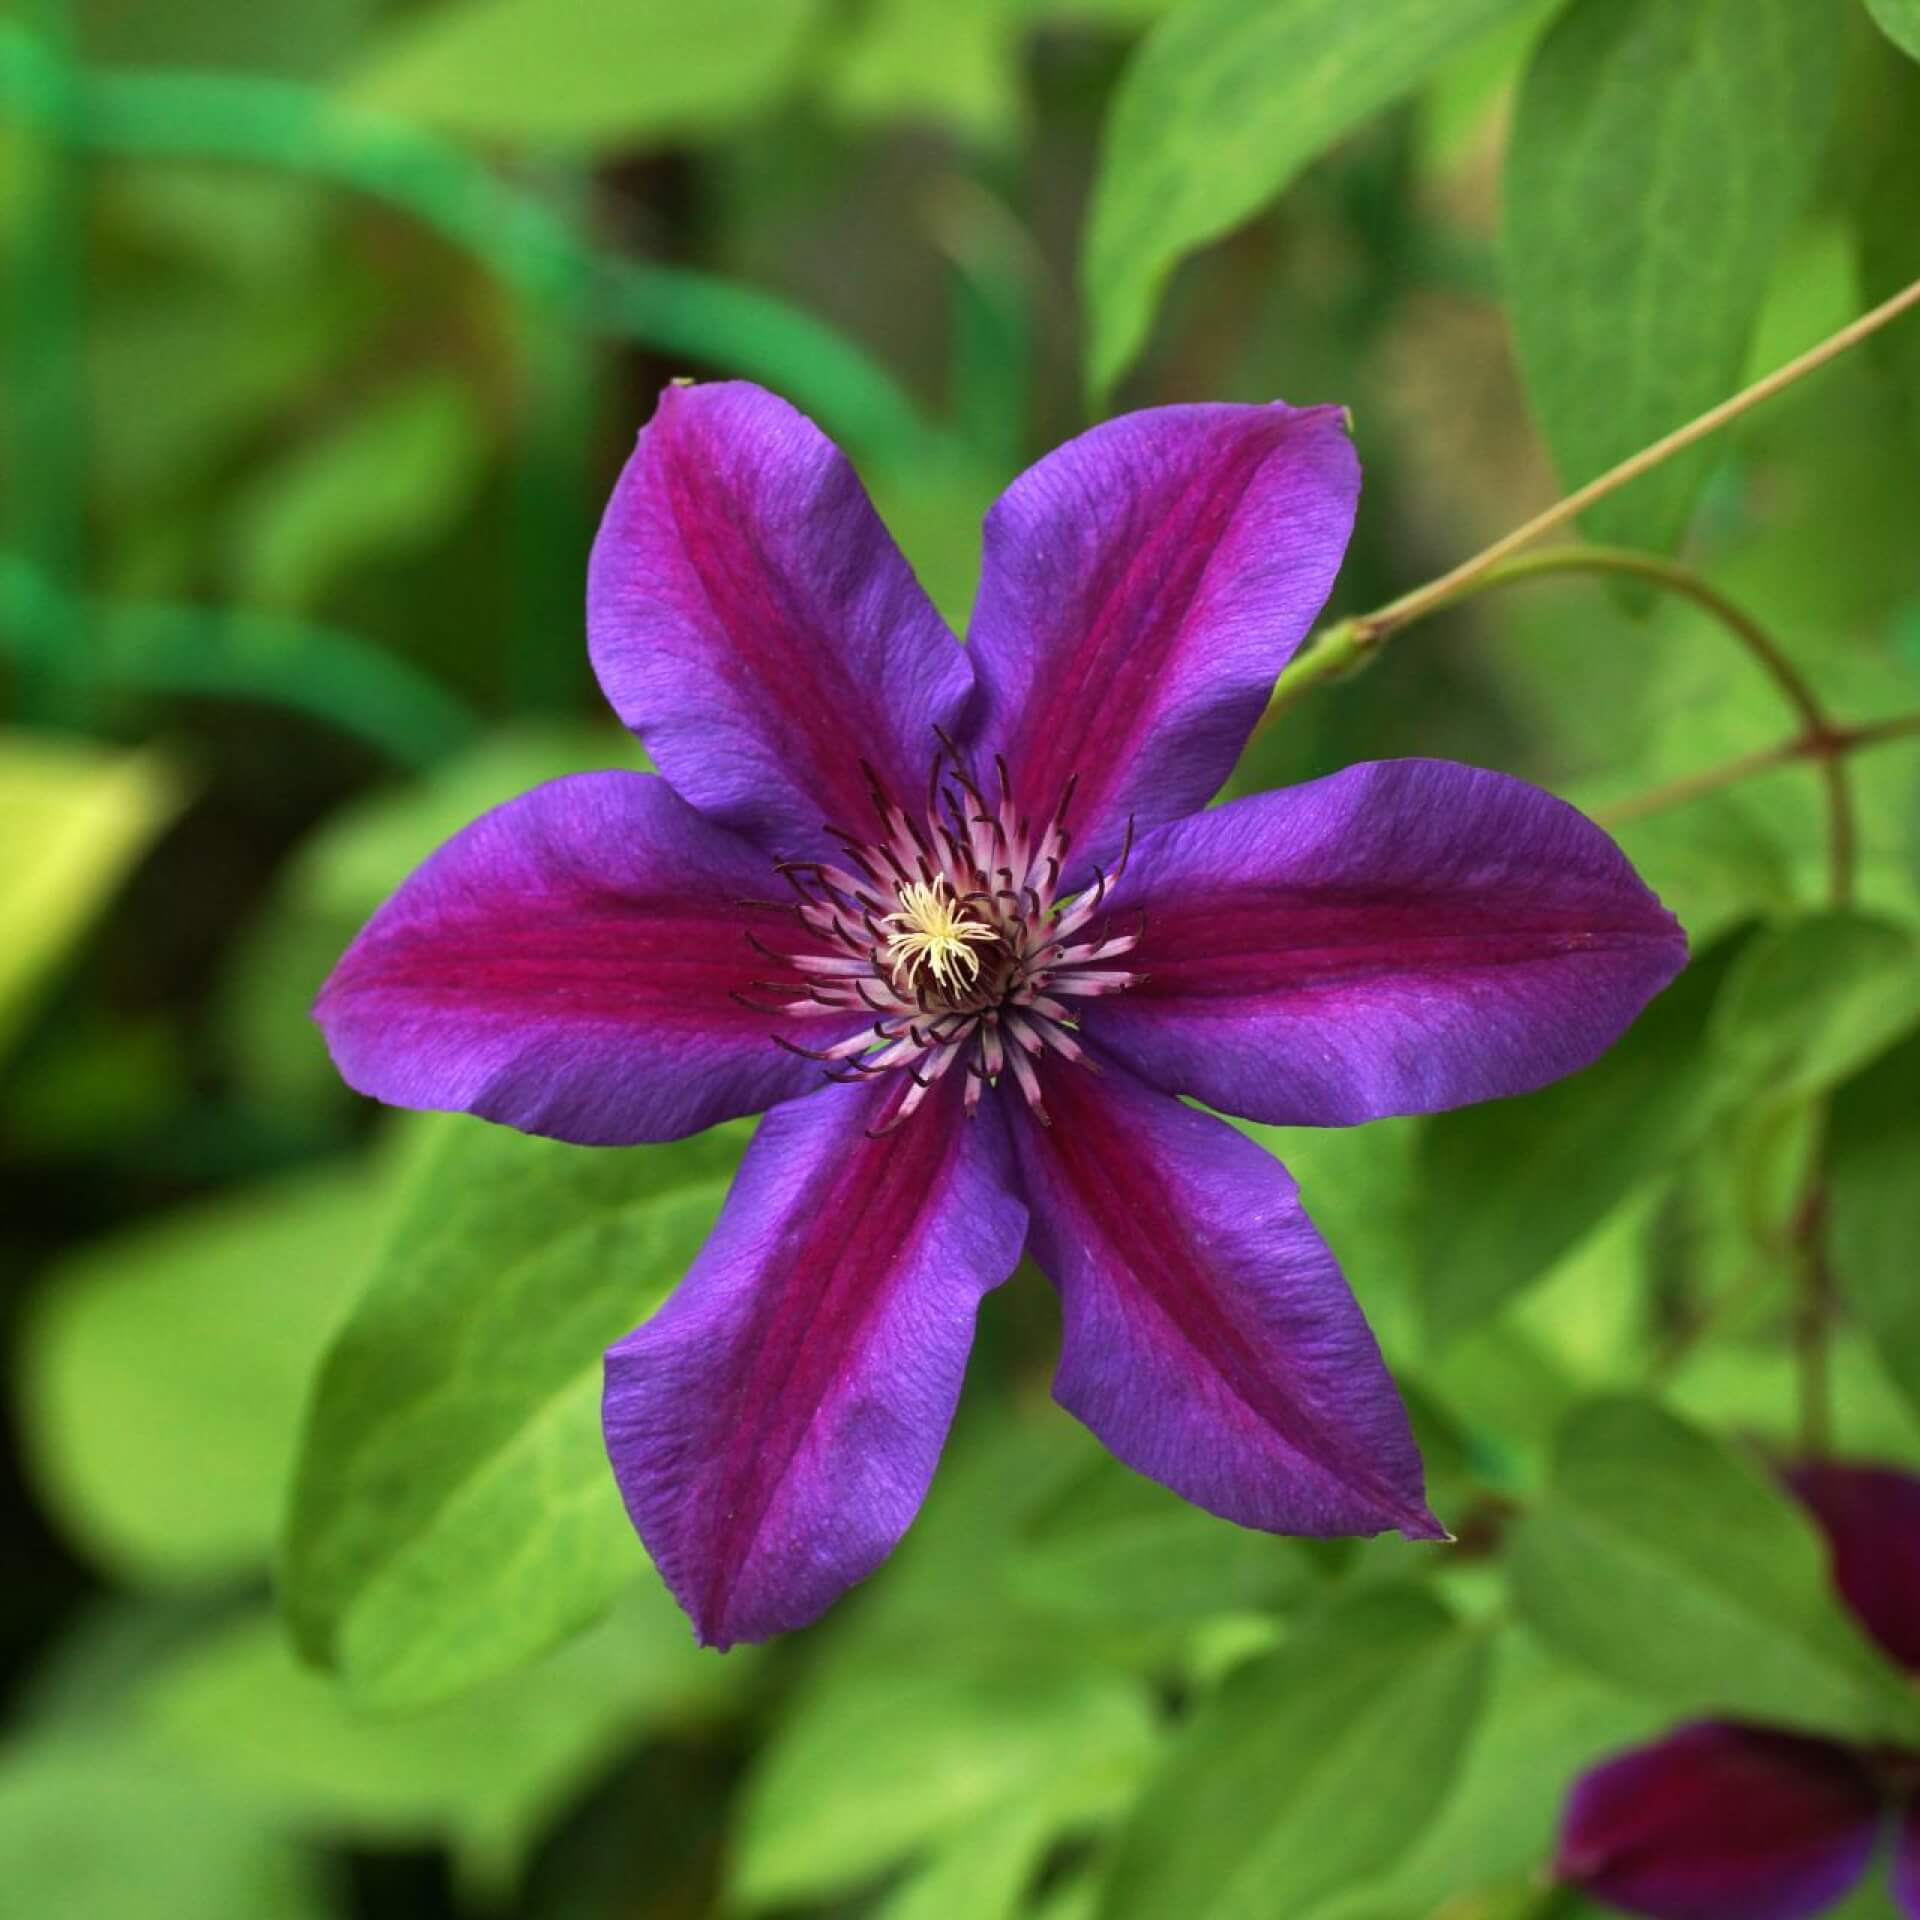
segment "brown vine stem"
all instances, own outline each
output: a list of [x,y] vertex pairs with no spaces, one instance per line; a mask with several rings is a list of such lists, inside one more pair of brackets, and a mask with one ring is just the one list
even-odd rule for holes
[[1846,905],[1852,897],[1857,854],[1857,826],[1846,754],[1827,749],[1840,733],[1813,686],[1769,632],[1744,609],[1697,574],[1682,565],[1630,549],[1570,546],[1512,558],[1489,569],[1477,583],[1482,588],[1565,574],[1602,573],[1633,577],[1696,604],[1741,645],[1773,682],[1801,722],[1801,741],[1816,744],[1802,755],[1817,768],[1825,790],[1828,821],[1829,898],[1834,906]]
[[1364,664],[1390,634],[1473,590],[1504,560],[1539,537],[1571,521],[1591,505],[1793,385],[1920,303],[1919,279],[1795,359],[1625,460],[1443,575],[1370,614],[1345,619],[1328,628],[1284,673],[1255,733],[1261,731],[1323,681],[1340,677]]
[[1796,761],[1844,756],[1905,739],[1920,738],[1920,712],[1862,726],[1836,729],[1822,736],[1799,734],[1773,746],[1754,751],[1650,789],[1595,812],[1597,822],[1610,828],[1668,811]]

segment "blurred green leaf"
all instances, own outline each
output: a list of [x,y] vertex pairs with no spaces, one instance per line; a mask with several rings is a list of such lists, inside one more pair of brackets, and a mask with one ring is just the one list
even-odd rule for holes
[[1828,1242],[1833,1268],[1844,1297],[1867,1328],[1888,1374],[1920,1411],[1920,1285],[1915,1284],[1920,1258],[1920,1040],[1909,1040],[1839,1091],[1832,1104],[1828,1153]]
[[[1873,139],[1864,186],[1852,196],[1847,210],[1853,221],[1860,295],[1867,304],[1879,304],[1920,278],[1920,222],[1914,219],[1914,182],[1920,175],[1920,68],[1889,53],[1879,65],[1877,93],[1862,103],[1861,116]],[[1907,450],[1920,441],[1920,329],[1905,321],[1874,336],[1868,354],[1893,385],[1908,433]],[[1911,38],[1902,44],[1920,61],[1920,0],[1889,0],[1906,8]]]
[[1007,1571],[1012,1590],[1020,1600],[1044,1612],[1071,1619],[1152,1624],[1275,1605],[1315,1587],[1320,1567],[1307,1544],[1235,1526],[1194,1507],[1100,1451],[1089,1456],[1086,1467],[1029,1515]]
[[701,1656],[665,1591],[647,1581],[598,1627],[533,1667],[436,1709],[402,1718],[369,1716],[356,1709],[337,1684],[298,1666],[277,1620],[252,1617],[185,1650],[149,1681],[140,1698],[141,1715],[161,1748],[227,1796],[238,1796],[316,1838],[388,1844],[447,1843],[475,1891],[499,1898],[550,1821],[644,1731],[709,1713],[745,1674],[748,1664]]
[[1528,1635],[1508,1630],[1495,1639],[1489,1696],[1463,1761],[1451,1776],[1442,1810],[1388,1875],[1313,1911],[1315,1920],[1366,1920],[1372,1915],[1453,1913],[1460,1897],[1535,1877],[1549,1859],[1565,1796],[1577,1776],[1601,1756],[1661,1731],[1661,1711],[1558,1661]]
[[487,442],[477,403],[465,378],[436,370],[416,376],[369,401],[333,430],[298,446],[246,490],[232,514],[230,573],[236,597],[246,603],[301,612],[312,608],[339,578],[371,562],[409,551],[444,533],[464,511],[483,477]]
[[1415,1345],[1413,1285],[1424,1237],[1419,1179],[1421,1120],[1392,1117],[1353,1128],[1273,1127],[1238,1121],[1233,1123],[1272,1152],[1295,1178],[1309,1216],[1335,1254],[1390,1359]]
[[1920,1024],[1920,936],[1885,920],[1847,911],[1805,917],[1757,936],[1733,963],[1712,1015],[1710,1035],[1730,1083],[1774,1105],[1817,1094],[1856,1072]]
[[1083,279],[1089,311],[1089,381],[1096,394],[1105,394],[1140,354],[1168,273],[1181,258],[1234,229],[1280,193],[1308,162],[1400,94],[1410,91],[1450,55],[1533,4],[1534,0],[1315,0],[1191,0],[1155,26],[1132,58],[1110,107],[1086,240]]
[[[1566,485],[1583,483],[1730,394],[1740,382],[1750,332],[1778,250],[1813,182],[1833,115],[1844,36],[1840,9],[1792,0],[1574,0],[1541,43],[1522,86],[1506,163],[1503,249],[1514,336],[1532,404]],[[1673,459],[1589,511],[1584,521],[1595,539],[1663,550],[1676,544],[1718,450],[1709,447]]]
[[[746,1788],[733,1860],[732,1896],[744,1908],[778,1907],[850,1891],[924,1849],[958,1848],[992,1822],[995,1848],[1021,1851],[1023,1813],[1049,1834],[1114,1811],[1134,1790],[1153,1750],[1153,1723],[1144,1689],[1124,1676],[1057,1647],[1024,1645],[1013,1637],[1000,1644],[942,1643],[933,1658],[923,1644],[879,1650],[857,1641],[792,1702]],[[935,1885],[951,1885],[966,1872],[957,1863],[939,1872]]]
[[1824,1547],[1811,1522],[1783,1491],[1725,1445],[1646,1402],[1622,1399],[1591,1403],[1562,1430],[1550,1488],[1515,1529],[1509,1570],[1519,1615],[1550,1647],[1678,1716],[1724,1714],[1862,1740],[1915,1738],[1920,1732],[1920,1705],[1906,1680],[1866,1641],[1831,1589]]
[[326,1341],[364,1277],[385,1186],[375,1169],[344,1165],[219,1198],[92,1244],[48,1273],[20,1352],[20,1401],[30,1460],[47,1504],[74,1538],[107,1567],[133,1580],[177,1584],[263,1569],[279,1531],[299,1420]]
[[924,1865],[907,1876],[879,1905],[875,1920],[1010,1920],[1021,1911],[1022,1897],[1054,1839],[1059,1816],[1044,1800],[1014,1802],[993,1808],[957,1831]]
[[1865,0],[1867,11],[1890,40],[1913,59],[1920,60],[1920,0]]
[[[1736,1432],[1786,1455],[1798,1448],[1799,1361],[1779,1337],[1788,1318],[1777,1295],[1775,1312],[1763,1328],[1744,1339],[1723,1336],[1696,1342],[1664,1386],[1662,1401],[1674,1412],[1723,1432]],[[1843,1324],[1830,1333],[1827,1360],[1833,1396],[1836,1452],[1863,1458],[1920,1458],[1920,1411],[1889,1379],[1883,1356],[1856,1330]]]
[[932,121],[985,144],[1007,142],[1017,130],[1020,49],[1032,0],[978,0],[957,9],[947,0],[875,0],[830,68],[828,97],[836,110],[856,122],[884,122],[896,119]]
[[15,1742],[0,1757],[0,1881],[10,1911],[39,1920],[323,1920],[335,1910],[315,1861],[254,1811],[179,1775],[177,1769],[126,1741],[59,1737]]
[[1344,1597],[1272,1654],[1233,1672],[1196,1714],[1123,1831],[1109,1863],[1099,1910],[1103,1920],[1217,1920],[1255,1914],[1296,1914],[1394,1863],[1436,1814],[1478,1719],[1488,1660],[1485,1640],[1418,1588],[1383,1587]]
[[74,9],[83,48],[93,62],[243,69],[302,77],[317,76],[337,66],[374,19],[381,0],[253,0],[241,7],[228,0],[170,0],[158,8],[132,0],[77,0]]
[[41,985],[85,931],[129,870],[176,814],[184,798],[180,779],[157,754],[144,751],[127,752],[69,738],[0,732],[0,929],[0,1048],[4,1048],[26,1016]]
[[360,1700],[385,1707],[422,1706],[521,1664],[594,1619],[645,1566],[606,1464],[599,1422],[603,1350],[660,1306],[706,1237],[745,1137],[742,1127],[725,1127],[672,1146],[620,1150],[563,1146],[464,1117],[438,1117],[418,1127],[419,1147],[369,1284],[327,1356],[302,1444],[285,1552],[283,1601],[296,1638],[308,1657],[334,1666]]
[[1739,946],[1724,942],[1693,962],[1609,1052],[1587,1070],[1538,1093],[1440,1115],[1421,1136],[1418,1213],[1423,1258],[1422,1289],[1430,1335],[1442,1345],[1488,1318],[1505,1301],[1540,1278],[1642,1181],[1664,1171],[1704,1129],[1724,1091],[1721,1070],[1702,1042],[1710,1012]]
[[350,99],[461,134],[491,140],[549,142],[619,151],[669,136],[711,134],[766,104],[796,79],[796,63],[819,14],[816,0],[706,0],[694,7],[608,3],[604,0],[461,0],[421,17],[396,23],[374,46],[348,84]]

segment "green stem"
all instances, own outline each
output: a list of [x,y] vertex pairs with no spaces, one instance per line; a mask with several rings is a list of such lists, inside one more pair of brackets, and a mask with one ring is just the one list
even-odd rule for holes
[[[379,199],[435,231],[536,302],[570,273],[594,288],[588,313],[597,331],[700,364],[725,364],[775,385],[858,445],[909,459],[937,435],[892,377],[832,328],[768,295],[703,274],[602,256],[579,240],[561,215],[508,185],[464,149],[399,119],[345,104],[316,89],[252,76],[179,72],[94,72],[80,89],[76,135],[94,153],[153,161],[222,159],[290,171]],[[19,29],[0,27],[0,105],[39,120],[48,110],[58,77],[45,47]]]
[[[1772,681],[1801,723],[1801,733],[1785,748],[1766,749],[1733,764],[1739,779],[1794,759],[1811,758],[1823,783],[1828,819],[1829,897],[1836,907],[1851,900],[1857,856],[1857,824],[1850,780],[1843,752],[1828,750],[1841,736],[1812,685],[1768,631],[1734,601],[1684,565],[1631,549],[1573,545],[1508,559],[1478,571],[1454,593],[1454,599],[1498,587],[1569,574],[1631,577],[1695,604],[1735,640]],[[1262,728],[1322,680],[1353,671],[1394,630],[1378,615],[1339,622],[1282,680],[1260,724]],[[1720,768],[1677,790],[1683,800],[1727,783]]]
[[29,12],[39,31],[41,81],[35,110],[15,131],[16,159],[24,185],[11,247],[5,306],[15,375],[7,401],[6,463],[13,540],[57,594],[15,634],[17,705],[23,720],[77,720],[87,638],[72,597],[84,579],[86,401],[82,361],[84,264],[77,142],[79,121],[78,76],[65,0],[35,0]]
[[1453,569],[1374,612],[1337,622],[1310,644],[1282,676],[1256,731],[1256,735],[1320,684],[1341,678],[1363,666],[1391,634],[1476,591],[1519,549],[1576,518],[1585,509],[1789,387],[1920,304],[1919,280],[1790,362],[1614,467]]
[[1463,594],[1516,550],[1574,520],[1589,507],[1793,385],[1920,304],[1920,279],[1775,371],[1633,455],[1437,579],[1400,597],[1364,621],[1381,634],[1397,630]]
[[270,702],[356,736],[406,768],[425,769],[472,739],[480,729],[477,718],[463,703],[399,659],[348,633],[276,615],[220,612],[191,606],[97,601],[73,605],[23,557],[0,551],[0,657],[22,657],[36,634],[86,626],[96,641],[92,681],[104,694],[143,698],[185,695]]
[[1845,756],[1920,736],[1920,712],[1862,726],[1838,729],[1821,736],[1797,735],[1770,747],[1749,752],[1595,811],[1601,825],[1614,827],[1665,812],[1797,761]]

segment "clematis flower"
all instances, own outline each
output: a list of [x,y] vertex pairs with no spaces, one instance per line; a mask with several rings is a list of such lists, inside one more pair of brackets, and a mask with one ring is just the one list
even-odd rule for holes
[[[1618,1907],[1658,1920],[1805,1920],[1839,1901],[1862,1877],[1890,1818],[1897,1830],[1893,1893],[1908,1920],[1920,1920],[1920,1752],[1857,1748],[1841,1742],[1733,1722],[1704,1722],[1608,1760],[1577,1783],[1565,1812],[1557,1875]],[[1899,1664],[1920,1675],[1920,1478],[1888,1468],[1822,1464],[1800,1468],[1789,1480],[1828,1539],[1837,1589],[1866,1632]]]
[[345,1079],[385,1102],[466,1112],[577,1143],[655,1143],[767,1108],[710,1240],[665,1308],[607,1354],[605,1440],[632,1522],[704,1641],[723,1646],[805,1624],[883,1560],[914,1517],[951,1421],[980,1300],[1030,1251],[1064,1302],[1058,1398],[1130,1465],[1231,1521],[1286,1533],[1439,1536],[1404,1412],[1369,1330],[1285,1170],[1247,1136],[1179,1096],[1265,1123],[1342,1125],[1526,1091],[1590,1063],[1684,963],[1683,936],[1609,840],[1571,807],[1510,777],[1428,760],[1375,764],[1203,812],[1232,769],[1282,669],[1328,597],[1355,515],[1359,473],[1340,409],[1192,404],[1113,419],[1041,460],[991,510],[969,644],[958,646],[882,526],[848,462],[810,422],[766,391],[731,383],[669,389],[617,485],[590,562],[588,640],[602,690],[659,769],[560,779],[487,814],[427,860],[357,937],[316,1008]]

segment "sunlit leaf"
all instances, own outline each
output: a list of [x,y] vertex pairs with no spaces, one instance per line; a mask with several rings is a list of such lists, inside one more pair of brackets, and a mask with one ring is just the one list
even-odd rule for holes
[[605,1460],[599,1420],[603,1349],[651,1314],[678,1281],[709,1231],[745,1133],[725,1127],[671,1147],[575,1148],[454,1116],[422,1123],[418,1152],[369,1285],[327,1356],[303,1441],[284,1559],[284,1600],[290,1624],[308,1657],[333,1665],[361,1700],[395,1708],[438,1700],[532,1658],[603,1611],[617,1591],[646,1570]]
[[1169,272],[1181,258],[1237,227],[1278,194],[1309,161],[1486,31],[1527,9],[1535,0],[1293,0],[1191,0],[1152,29],[1129,65],[1109,111],[1082,269],[1090,314],[1089,377],[1096,392],[1105,392],[1138,357]]
[[476,1889],[497,1895],[509,1884],[530,1846],[561,1808],[648,1729],[697,1720],[727,1696],[746,1667],[700,1655],[668,1597],[652,1583],[640,1586],[597,1628],[523,1673],[500,1679],[457,1702],[403,1718],[359,1712],[335,1681],[299,1666],[277,1621],[252,1617],[189,1648],[152,1677],[140,1696],[143,1720],[181,1768],[317,1838],[387,1844],[447,1843]]
[[323,1920],[335,1911],[315,1862],[256,1811],[180,1776],[178,1769],[129,1740],[55,1737],[15,1743],[0,1761],[0,1880],[10,1912],[56,1920]]
[[1920,61],[1920,0],[1865,0],[1867,11],[1891,41],[1912,58]]
[[[1542,42],[1523,82],[1506,167],[1503,249],[1513,328],[1529,395],[1566,484],[1584,482],[1730,394],[1741,381],[1747,342],[1778,249],[1811,185],[1833,115],[1843,38],[1842,10],[1790,0],[1574,0]],[[1674,458],[1587,514],[1595,538],[1660,549],[1676,543],[1716,453],[1711,448]]]
[[1888,1375],[1920,1410],[1920,1040],[1909,1040],[1836,1094],[1832,1108],[1828,1171],[1829,1252],[1840,1289],[1869,1331]]
[[1646,1402],[1622,1399],[1594,1403],[1570,1419],[1561,1436],[1551,1485],[1516,1528],[1510,1568],[1514,1601],[1524,1621],[1560,1653],[1667,1709],[1675,1717],[1715,1713],[1867,1740],[1920,1736],[1920,1707],[1907,1682],[1865,1639],[1832,1590],[1824,1546],[1809,1519],[1781,1488],[1725,1445]]
[[666,136],[713,132],[771,100],[794,76],[795,58],[819,15],[815,0],[704,0],[699,6],[609,5],[603,0],[459,0],[422,17],[394,25],[349,82],[351,98],[473,137],[619,149]]
[[944,126],[983,142],[1008,140],[1017,128],[1020,49],[1031,8],[1030,0],[978,0],[957,9],[947,0],[880,0],[866,10],[851,40],[832,67],[829,97],[836,110],[856,121],[920,120]]
[[959,1843],[980,1822],[1009,1821],[1001,1840],[1013,1851],[1023,1844],[1019,1816],[1044,1810],[1042,1830],[1050,1833],[1122,1805],[1143,1772],[1153,1744],[1152,1718],[1142,1688],[1113,1671],[1055,1648],[1024,1646],[1016,1636],[1003,1646],[944,1643],[935,1659],[923,1647],[853,1648],[798,1699],[748,1784],[734,1859],[733,1897],[744,1908],[778,1907],[852,1890],[923,1848]]
[[1850,1076],[1920,1024],[1920,935],[1889,921],[1861,914],[1837,912],[1803,918],[1757,936],[1733,964],[1711,1021],[1711,1037],[1731,1082],[1775,1105],[1812,1095]]
[[1039,1610],[1069,1619],[1150,1623],[1200,1618],[1234,1610],[1272,1605],[1313,1588],[1319,1567],[1305,1544],[1241,1528],[1203,1512],[1101,1452],[1090,1456],[1085,1469],[1051,1495],[1028,1519],[1007,1571],[1012,1593]]
[[133,864],[174,816],[184,797],[180,780],[156,754],[106,748],[63,737],[0,733],[0,977],[0,1047],[4,1047],[28,1013],[34,996],[113,893]]
[[327,1338],[361,1285],[385,1186],[368,1167],[346,1165],[242,1191],[92,1244],[45,1276],[21,1355],[22,1407],[29,1458],[48,1504],[75,1538],[106,1566],[136,1581],[181,1582],[262,1570],[279,1530],[301,1412]]
[[1430,1332],[1440,1343],[1463,1334],[1544,1274],[1644,1180],[1666,1170],[1706,1126],[1725,1093],[1721,1070],[1702,1043],[1708,1016],[1737,947],[1726,943],[1695,959],[1609,1052],[1583,1072],[1535,1094],[1438,1116],[1421,1136],[1418,1191],[1423,1293]]
[[1196,1715],[1120,1836],[1104,1883],[1100,1920],[1216,1920],[1260,1914],[1297,1914],[1395,1863],[1437,1813],[1477,1720],[1488,1662],[1485,1640],[1420,1590],[1385,1586],[1345,1598],[1271,1655],[1232,1672]]
[[1430,1914],[1453,1899],[1533,1877],[1550,1857],[1565,1795],[1580,1772],[1603,1755],[1661,1731],[1661,1711],[1557,1660],[1526,1634],[1507,1631],[1494,1644],[1492,1677],[1484,1710],[1439,1814],[1389,1875],[1315,1912],[1317,1920],[1368,1920],[1369,1916]]
[[335,581],[355,568],[422,545],[451,526],[482,479],[486,440],[475,399],[465,381],[447,372],[416,377],[375,398],[331,431],[298,446],[247,490],[233,515],[231,573],[237,597],[249,604],[304,610],[316,604]]

